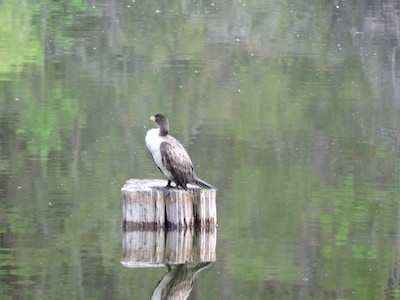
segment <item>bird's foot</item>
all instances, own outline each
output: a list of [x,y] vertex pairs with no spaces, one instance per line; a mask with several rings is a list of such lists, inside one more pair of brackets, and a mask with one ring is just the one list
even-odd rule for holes
[[170,194],[170,190],[178,187],[173,187],[171,184],[172,181],[170,180],[168,180],[168,182],[166,186],[164,187],[163,188],[163,192],[165,196],[168,196]]
[[175,187],[174,187],[171,185],[172,181],[170,180],[168,180],[168,182],[166,186],[165,187],[165,188],[169,188],[173,189],[174,188],[178,189],[179,187],[177,183]]
[[164,187],[162,187],[162,189],[164,196],[169,196],[170,192],[170,187],[166,186]]

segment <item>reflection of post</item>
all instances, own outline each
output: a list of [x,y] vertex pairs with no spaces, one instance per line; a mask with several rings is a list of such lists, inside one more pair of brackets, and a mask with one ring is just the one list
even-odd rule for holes
[[398,234],[396,234],[392,236],[393,240],[392,252],[391,263],[391,270],[389,278],[387,282],[388,286],[385,292],[387,293],[388,299],[392,299],[396,298],[392,295],[397,294],[398,296],[398,291],[400,279],[400,239]]
[[156,231],[135,231],[123,234],[122,245],[123,243],[123,259],[122,263],[128,267],[139,267],[156,266],[164,261],[165,238],[165,234],[164,230],[160,230]]
[[194,265],[186,264],[181,264],[174,267],[168,269],[168,271],[161,279],[157,285],[154,290],[151,298],[152,300],[167,299],[180,299],[187,299],[193,287],[194,280],[196,275],[207,267],[212,263],[207,262],[205,263],[198,263]]
[[216,250],[216,230],[191,230],[172,231],[168,231],[166,240],[165,255],[171,263],[181,263],[197,261],[203,262],[207,261],[208,262],[215,261],[216,257],[215,248]]
[[123,233],[123,253],[122,264],[127,267],[140,267],[159,266],[179,264],[183,264],[187,262],[211,262],[216,260],[216,229],[212,228],[209,230],[200,230],[190,229],[170,231],[161,230],[151,231],[144,231],[140,230]]
[[217,219],[216,212],[216,189],[202,189],[194,185],[188,185],[188,190],[172,188],[164,188],[166,181],[158,180],[136,179],[129,179],[122,189],[123,201],[123,224],[124,230],[148,229],[163,228],[175,229],[199,227],[212,227],[216,226]]

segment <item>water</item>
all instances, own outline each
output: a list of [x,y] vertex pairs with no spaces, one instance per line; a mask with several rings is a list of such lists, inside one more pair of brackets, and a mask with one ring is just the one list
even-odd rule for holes
[[124,234],[121,229],[121,188],[127,178],[161,178],[144,146],[144,135],[152,125],[149,116],[161,112],[169,116],[172,134],[184,144],[191,156],[200,177],[218,187],[218,220],[216,261],[196,275],[189,299],[389,299],[399,297],[399,121],[398,4],[376,1],[369,5],[338,0],[334,4],[311,0],[304,2],[266,3],[262,1],[153,3],[136,1],[109,2],[85,1],[43,3],[3,1],[0,5],[0,232],[0,299],[149,299],[167,268],[125,268],[122,263]]

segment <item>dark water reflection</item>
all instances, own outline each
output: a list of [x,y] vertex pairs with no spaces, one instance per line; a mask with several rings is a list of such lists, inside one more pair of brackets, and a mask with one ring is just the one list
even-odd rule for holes
[[165,273],[165,269],[126,269],[120,264],[122,254],[121,205],[120,189],[127,178],[160,178],[144,146],[144,135],[150,125],[149,116],[160,111],[169,116],[173,134],[187,147],[200,176],[218,187],[218,236],[216,262],[197,276],[188,299],[391,299],[399,295],[399,113],[399,7],[396,1],[337,1],[333,4],[310,0],[305,2],[265,3],[261,1],[213,2],[184,1],[173,3],[129,1],[112,2],[90,1],[23,3],[4,1],[0,4],[0,209],[0,294],[6,299],[105,299],[150,298],[154,288]]

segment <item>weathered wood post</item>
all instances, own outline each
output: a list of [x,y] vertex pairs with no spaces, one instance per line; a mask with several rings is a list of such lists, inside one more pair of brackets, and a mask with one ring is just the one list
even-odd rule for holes
[[202,189],[195,185],[188,185],[188,190],[172,188],[165,188],[166,180],[133,179],[129,179],[121,190],[123,198],[123,227],[125,231],[140,229],[151,229],[164,228],[171,229],[192,228],[196,227],[200,228],[215,227],[217,223],[216,200],[216,189]]

